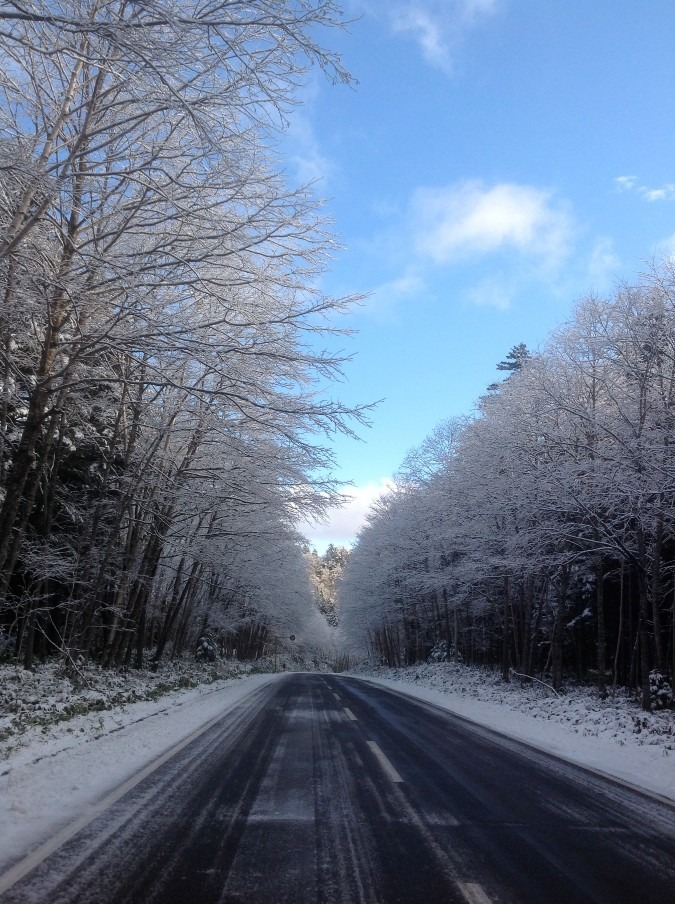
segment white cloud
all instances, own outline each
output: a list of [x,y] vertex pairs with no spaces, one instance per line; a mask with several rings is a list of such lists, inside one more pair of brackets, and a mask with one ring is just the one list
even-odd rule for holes
[[413,272],[408,272],[400,278],[393,280],[377,289],[376,291],[393,295],[396,297],[409,297],[418,294],[420,290],[424,287],[424,281],[419,275]]
[[644,198],[649,201],[671,200],[675,199],[675,183],[669,183],[657,189],[649,189],[641,186],[641,190]]
[[657,188],[653,188],[640,184],[636,176],[621,176],[614,179],[617,192],[635,191],[641,197],[649,202],[666,201],[675,200],[675,183],[669,183]]
[[287,134],[289,149],[288,157],[295,170],[295,178],[302,184],[313,182],[324,182],[330,177],[336,167],[323,153],[309,117],[302,113],[294,112],[290,120],[290,124]]
[[418,44],[424,57],[430,64],[447,72],[452,71],[456,48],[470,30],[476,27],[495,12],[498,0],[394,0],[387,8],[392,27],[396,32],[410,35]]
[[[508,310],[518,297],[543,285],[548,295],[567,285],[571,256],[576,246],[580,230],[569,203],[551,190],[531,185],[507,182],[491,184],[478,180],[467,180],[435,187],[420,187],[396,209],[388,209],[382,214],[387,225],[371,244],[370,252],[394,274],[372,291],[365,308],[370,314],[395,313],[399,305],[417,301],[436,303],[449,296],[437,291],[438,279],[456,279],[455,298],[470,304],[501,310]],[[611,266],[609,243],[595,248],[592,264],[598,273],[604,265]]]
[[358,532],[364,524],[369,508],[376,499],[393,487],[393,482],[388,478],[381,478],[380,480],[351,488],[345,494],[352,498],[343,506],[329,509],[325,521],[321,523],[306,523],[298,525],[298,530],[308,538],[309,542],[321,551],[330,543],[338,545],[347,545],[353,543]]
[[370,314],[389,314],[396,309],[398,303],[404,303],[412,299],[421,298],[428,290],[426,282],[422,275],[416,271],[414,267],[410,267],[404,274],[378,286],[371,291],[364,305]]
[[621,263],[619,258],[615,251],[612,239],[608,237],[599,237],[592,248],[588,266],[589,277],[595,289],[601,291],[606,290],[615,279]]
[[441,23],[430,12],[419,7],[410,7],[395,14],[393,24],[396,31],[410,32],[421,48],[424,56],[429,62],[442,68],[450,68],[451,56]]
[[621,192],[628,191],[634,188],[637,184],[638,179],[634,176],[620,176],[620,177],[615,178],[616,191]]
[[503,183],[488,187],[476,180],[434,189],[424,188],[417,191],[412,201],[413,218],[416,225],[415,247],[420,256],[429,258],[438,264],[445,264],[459,258],[488,254],[510,249],[546,260],[554,264],[559,263],[568,253],[573,231],[573,224],[566,205],[556,200],[552,192],[527,185]]

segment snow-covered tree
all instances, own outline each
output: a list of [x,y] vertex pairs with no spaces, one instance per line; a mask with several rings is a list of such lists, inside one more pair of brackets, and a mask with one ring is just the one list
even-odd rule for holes
[[336,546],[330,543],[323,555],[319,556],[315,550],[309,551],[306,555],[312,585],[317,601],[318,608],[330,626],[337,627],[339,620],[339,610],[337,604],[337,588],[349,556],[349,551],[346,547]]
[[620,286],[610,299],[590,297],[580,300],[572,317],[535,356],[516,346],[503,364],[510,377],[479,401],[476,417],[471,422],[443,424],[404,460],[397,489],[375,506],[352,554],[341,589],[345,626],[369,641],[377,656],[396,664],[425,657],[434,638],[469,660],[498,662],[506,681],[513,670],[524,676],[544,671],[557,689],[567,674],[594,678],[603,697],[608,678],[639,688],[643,708],[653,705],[653,670],[673,681],[673,599],[675,479],[672,454],[675,389],[675,273],[667,261],[632,286]]
[[[310,189],[288,185],[269,139],[283,122],[309,67],[317,64],[336,82],[350,81],[338,58],[319,44],[322,28],[341,27],[340,9],[330,0],[202,4],[196,0],[151,0],[142,4],[116,0],[0,0],[0,173],[0,384],[0,558],[4,612],[29,665],[34,648],[70,642],[96,651],[108,664],[143,660],[143,648],[158,636],[164,645],[185,614],[217,598],[224,581],[218,570],[216,541],[226,535],[259,533],[266,518],[283,534],[300,508],[318,513],[335,499],[328,452],[316,437],[348,426],[361,412],[316,394],[316,384],[340,373],[341,359],[316,350],[315,333],[332,329],[330,317],[352,300],[325,298],[316,285],[336,246]],[[170,629],[154,620],[157,588],[167,589]]]

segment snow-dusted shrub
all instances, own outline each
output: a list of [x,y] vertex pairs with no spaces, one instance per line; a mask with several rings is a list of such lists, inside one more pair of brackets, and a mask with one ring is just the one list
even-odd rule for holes
[[214,662],[218,656],[218,647],[215,639],[210,632],[205,632],[199,639],[195,655],[195,659],[199,661]]
[[427,661],[430,663],[446,661],[448,657],[448,646],[447,641],[443,639],[439,639],[434,644],[428,656]]
[[450,661],[462,661],[462,657],[460,652],[456,650],[453,644],[449,644],[445,639],[439,639],[434,644],[427,658],[427,663],[434,663]]
[[649,676],[651,697],[653,706],[658,709],[664,709],[670,707],[673,703],[673,692],[671,686],[663,675],[657,670],[652,670]]

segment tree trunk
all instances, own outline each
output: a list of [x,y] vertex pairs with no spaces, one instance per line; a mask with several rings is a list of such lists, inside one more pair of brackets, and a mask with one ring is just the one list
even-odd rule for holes
[[651,694],[649,674],[651,669],[651,653],[648,626],[652,609],[650,603],[646,562],[646,544],[643,530],[638,529],[637,535],[639,560],[642,566],[638,571],[639,609],[640,614],[638,630],[640,653],[640,671],[641,705],[644,711],[651,711]]
[[563,674],[564,621],[566,609],[567,594],[569,583],[569,568],[566,564],[560,568],[560,580],[557,597],[557,604],[551,643],[551,655],[552,685],[555,690],[559,690],[562,686]]
[[525,587],[522,624],[522,644],[521,661],[520,665],[522,670],[526,675],[531,676],[532,672],[531,654],[532,638],[532,614],[534,606],[534,602],[535,580],[533,575],[528,575],[525,582]]
[[505,574],[503,582],[503,600],[502,623],[502,641],[501,664],[501,670],[502,680],[508,683],[510,679],[509,633],[510,584],[509,576]]
[[606,640],[604,598],[604,567],[601,555],[596,561],[596,606],[597,628],[597,686],[599,697],[604,700],[607,696],[606,679]]
[[654,640],[655,665],[658,671],[665,675],[666,667],[666,656],[663,643],[661,611],[662,579],[662,556],[664,525],[663,513],[659,512],[656,520],[654,546],[651,573],[651,606]]
[[639,575],[639,592],[640,614],[638,630],[640,661],[641,706],[644,711],[651,711],[651,692],[649,675],[651,668],[650,643],[647,625],[650,609],[646,581],[643,575]]

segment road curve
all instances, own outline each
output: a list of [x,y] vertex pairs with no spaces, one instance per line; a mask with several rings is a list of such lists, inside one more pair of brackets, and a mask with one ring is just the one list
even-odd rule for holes
[[350,677],[302,674],[264,686],[124,795],[31,871],[3,892],[2,903],[23,904],[124,904],[235,904],[436,904],[665,904],[675,889],[675,812],[674,808],[403,695]]

